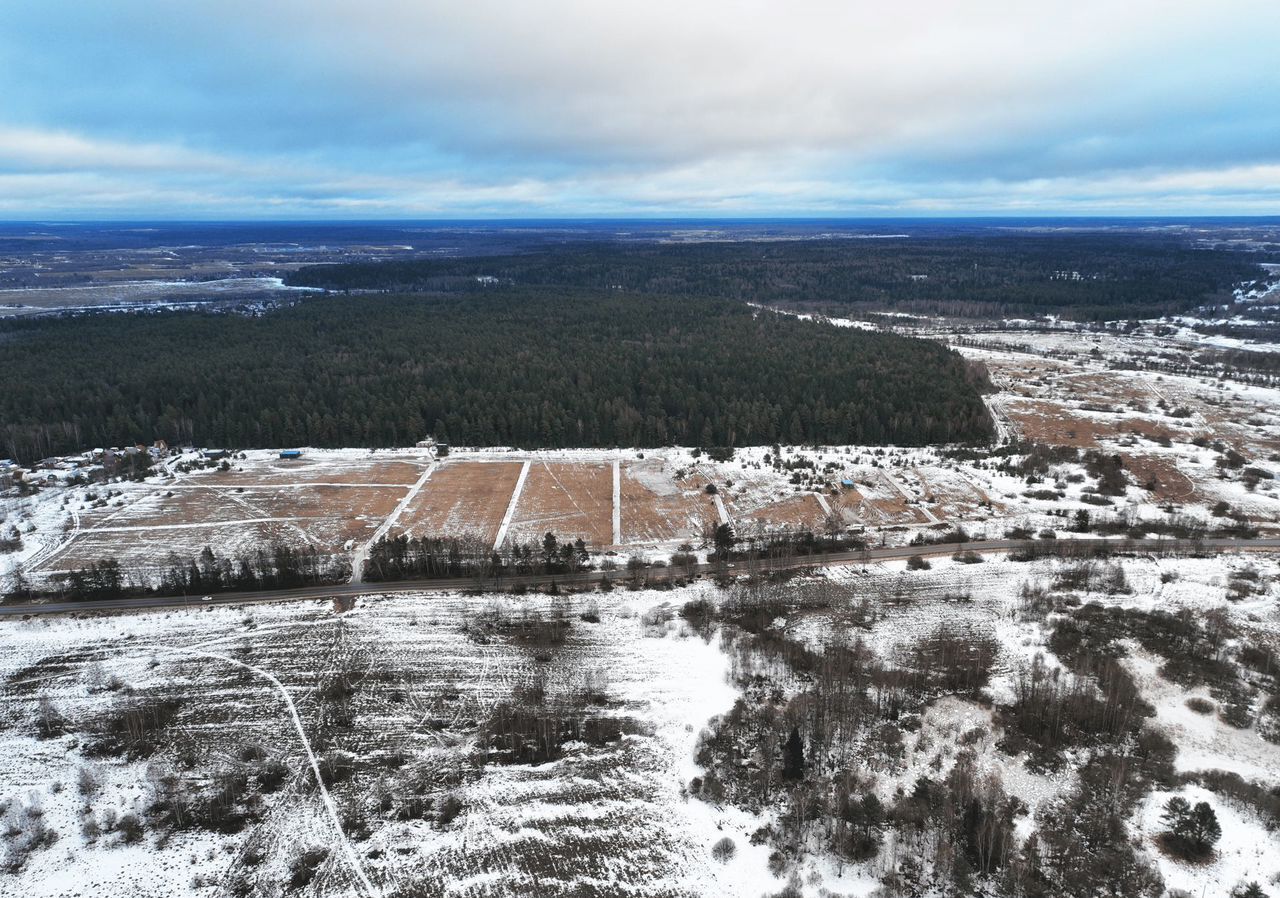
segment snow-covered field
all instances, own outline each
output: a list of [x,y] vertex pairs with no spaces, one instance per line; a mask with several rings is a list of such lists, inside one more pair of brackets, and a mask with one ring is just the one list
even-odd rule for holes
[[[687,795],[699,732],[736,701],[719,636],[698,636],[678,615],[684,602],[723,595],[706,582],[680,589],[571,596],[470,597],[442,593],[366,598],[344,613],[325,603],[14,620],[3,623],[0,789],[9,834],[0,894],[17,896],[112,895],[765,895],[797,881],[803,894],[871,895],[892,864],[888,847],[873,861],[850,864],[817,852],[769,872],[769,847],[750,838],[771,816]],[[939,559],[929,571],[908,571],[903,563],[832,569],[828,580],[848,589],[848,601],[777,622],[784,632],[819,649],[829,640],[861,638],[882,657],[945,624],[996,638],[999,648],[989,695],[997,707],[1011,699],[1011,672],[1045,649],[1045,622],[1022,613],[1023,584],[1049,584],[1070,561],[1020,562],[997,558],[978,565]],[[1254,810],[1192,785],[1150,794],[1129,824],[1170,887],[1226,889],[1245,879],[1268,883],[1280,872],[1280,841]],[[1241,637],[1280,647],[1280,564],[1270,558],[1227,555],[1210,558],[1133,558],[1122,561],[1131,593],[1078,593],[1078,599],[1142,610],[1223,610]],[[1002,733],[990,707],[946,696],[927,707],[897,766],[867,768],[886,805],[921,776],[944,776],[965,744],[1031,811],[1018,828],[1025,838],[1040,808],[1073,786],[1071,767],[1047,774],[998,749]],[[1160,726],[1178,746],[1176,768],[1185,775],[1216,768],[1271,782],[1280,768],[1280,745],[1185,706],[1204,689],[1185,690],[1158,674],[1158,660],[1134,646],[1127,660]],[[1213,804],[1227,833],[1210,863],[1189,867],[1163,855],[1156,845],[1161,805],[1173,792]],[[500,707],[546,712],[560,726],[580,726],[549,760],[502,764],[492,714]],[[178,782],[196,813],[221,785],[234,822],[219,827],[166,825],[159,804]],[[117,753],[103,747],[122,711],[143,706],[173,709],[151,731],[145,714],[132,721],[141,746]],[[531,617],[569,622],[564,640],[529,640]],[[1258,587],[1244,599],[1229,598],[1231,584],[1244,571]],[[737,849],[727,862],[712,857],[711,847],[727,836]],[[874,620],[851,624],[861,598],[872,601]],[[262,783],[278,765],[282,782],[270,791]]]

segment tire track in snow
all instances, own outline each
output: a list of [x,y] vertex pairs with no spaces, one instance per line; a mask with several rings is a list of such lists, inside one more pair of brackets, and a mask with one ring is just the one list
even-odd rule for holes
[[24,566],[33,571],[63,552],[70,546],[72,542],[81,531],[81,523],[79,513],[74,509],[69,509],[73,524],[72,532],[56,545],[51,545],[47,543],[42,543],[42,548],[32,555],[25,561]]
[[194,650],[186,653],[210,658],[242,668],[266,679],[276,688],[290,713],[294,726],[307,757],[325,808],[353,873],[369,895],[381,898],[382,892],[369,880],[360,863],[357,853],[343,831],[335,802],[323,782],[317,760],[305,731],[291,695],[281,682],[270,672],[227,656],[203,650]]

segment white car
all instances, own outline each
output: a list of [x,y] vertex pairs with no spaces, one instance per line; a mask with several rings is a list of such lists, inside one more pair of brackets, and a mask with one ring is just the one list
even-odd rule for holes
[[208,602],[212,600],[213,597],[210,595],[206,595],[202,597],[201,597],[200,601],[204,602]]

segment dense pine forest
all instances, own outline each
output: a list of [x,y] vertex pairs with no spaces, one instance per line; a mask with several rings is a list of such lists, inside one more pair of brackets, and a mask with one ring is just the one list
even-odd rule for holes
[[290,276],[290,284],[341,290],[476,291],[493,284],[538,285],[726,298],[839,313],[897,311],[931,315],[988,317],[1054,314],[1079,320],[1147,318],[1230,300],[1232,286],[1258,276],[1257,261],[1240,252],[1192,247],[1182,239],[1136,233],[1025,235],[970,235],[917,238],[712,242],[685,244],[598,242],[576,242],[557,248],[504,256],[309,266]]
[[502,290],[484,296],[328,296],[255,317],[178,313],[33,320],[0,327],[0,418],[4,448],[17,459],[156,439],[233,447],[410,445],[429,433],[458,444],[532,447],[701,445],[720,446],[789,442],[918,444],[986,440],[993,431],[979,392],[984,378],[953,352],[932,342],[816,324],[720,300]]

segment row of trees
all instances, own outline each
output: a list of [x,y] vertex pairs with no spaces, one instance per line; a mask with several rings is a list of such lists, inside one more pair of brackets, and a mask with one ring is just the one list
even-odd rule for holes
[[6,597],[29,599],[38,595],[69,601],[98,601],[148,594],[197,596],[222,592],[280,589],[344,582],[350,575],[350,565],[345,558],[320,553],[314,546],[294,547],[280,542],[238,555],[223,555],[206,546],[195,558],[183,558],[171,552],[159,573],[126,570],[116,558],[102,559],[70,571],[53,575],[45,588],[38,588],[19,572],[12,580]]
[[495,551],[490,542],[474,536],[445,537],[400,535],[395,537],[383,537],[370,547],[365,563],[364,579],[374,582],[417,579],[474,577],[480,579],[526,574],[560,574],[586,570],[590,565],[590,554],[583,540],[561,543],[554,533],[547,532],[539,545],[510,543]]

